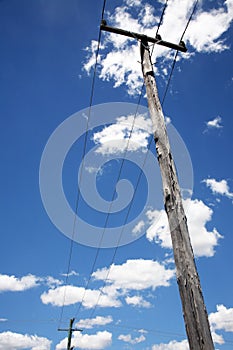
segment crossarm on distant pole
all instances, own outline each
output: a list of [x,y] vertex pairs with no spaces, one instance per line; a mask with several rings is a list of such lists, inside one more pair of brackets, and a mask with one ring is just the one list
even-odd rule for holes
[[133,38],[153,43],[170,48],[183,52],[187,52],[187,49],[183,41],[180,41],[179,45],[162,40],[160,35],[157,35],[155,38],[146,36],[146,35],[129,31],[128,31],[118,28],[113,27],[106,25],[106,21],[102,21],[101,24],[100,28],[101,30],[109,32],[114,33]]
[[72,333],[76,331],[82,332],[82,329],[73,328],[72,329],[75,318],[73,318],[69,320],[71,321],[70,322],[69,329],[63,329],[59,328],[58,331],[67,331],[68,333],[68,337],[67,350],[72,350],[74,347],[71,348],[71,343]]

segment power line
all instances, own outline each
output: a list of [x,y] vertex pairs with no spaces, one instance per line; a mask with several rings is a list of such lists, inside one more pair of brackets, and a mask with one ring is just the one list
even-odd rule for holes
[[[86,294],[87,289],[90,283],[91,278],[94,271],[99,254],[101,246],[107,226],[110,215],[111,210],[113,203],[114,197],[116,193],[116,187],[113,192],[112,196],[108,210],[106,217],[105,222],[102,233],[96,253],[93,264],[92,265],[91,271],[88,278],[85,288],[83,296],[78,308],[77,312],[76,312],[75,316],[76,318],[80,310]],[[121,163],[120,168],[116,182],[117,183],[119,182],[123,167],[126,157],[127,151],[128,153],[129,144],[135,124],[136,117],[138,112],[138,110],[142,95],[144,86],[144,83],[141,88],[139,97],[134,116],[127,143]],[[118,239],[117,248],[118,248],[119,241]],[[115,254],[114,252],[114,256],[115,258]],[[98,300],[99,302],[99,297]]]
[[[90,318],[93,317],[99,302],[101,298],[103,288],[106,286],[108,278],[110,273],[111,267],[115,259],[116,254],[119,247],[122,236],[123,235],[124,227],[127,222],[132,206],[135,195],[140,182],[143,171],[150,148],[153,138],[151,137],[144,161],[140,171],[134,192],[133,197],[130,203],[119,238],[112,259],[101,289],[96,303],[91,313]],[[120,170],[117,181],[119,180],[123,165],[127,151],[129,143],[135,123],[136,113],[134,117],[130,134],[128,141],[127,147],[121,165]],[[196,8],[198,0],[197,0],[194,6],[190,16],[181,37],[180,41],[182,40],[187,29],[189,25]],[[175,66],[176,60],[178,54],[177,50],[173,62],[172,68],[168,82],[167,87],[165,92],[167,92],[172,75]],[[160,26],[167,6],[167,1],[166,1],[160,20],[158,28],[156,34],[157,35]],[[103,238],[103,237],[110,212],[111,207],[113,203],[111,202],[104,228],[104,231],[101,238],[101,243]],[[94,272],[94,267],[99,253],[99,249],[93,266],[92,273]],[[114,191],[112,199],[113,202],[113,199],[116,191]],[[166,93],[163,98],[163,103],[165,99]],[[91,278],[90,274],[88,282],[89,283]],[[139,100],[140,101],[142,93],[141,89],[141,94]],[[136,108],[138,109],[139,102]],[[144,83],[142,87],[144,87]]]
[[[101,247],[109,218],[111,209],[113,204],[114,197],[117,189],[114,189],[109,208],[106,218],[103,230],[92,266],[84,291],[82,298],[77,311],[75,315],[77,316],[81,308],[81,306],[85,298],[86,292],[88,287],[90,283],[91,278],[94,271]],[[113,264],[122,236],[124,230],[124,226],[128,219],[138,185],[139,185],[143,170],[145,162],[144,162],[143,166],[139,175],[134,194],[127,212],[123,227],[118,240],[117,245],[114,252],[111,264],[104,281],[104,285],[102,288],[105,286],[110,272],[111,265]],[[125,150],[122,160],[119,172],[118,171],[117,183],[120,179],[120,178],[125,160],[133,130],[134,129],[135,121],[139,105],[141,99],[144,83],[142,86],[140,95],[135,115],[133,120],[132,125]],[[167,5],[167,1],[166,0],[160,19],[156,34],[157,34],[161,25]],[[181,39],[184,36],[196,7],[196,3],[183,33]],[[102,294],[101,290],[98,299],[92,312],[92,316],[96,309]],[[171,77],[175,64],[175,59],[174,61],[172,70],[170,76]],[[146,161],[147,154],[144,160]],[[103,15],[104,12],[102,12],[102,17]],[[149,147],[147,152],[148,154]],[[168,84],[167,87],[168,90]],[[102,18],[103,21],[103,16]]]
[[[61,311],[59,322],[59,326],[60,324],[63,316],[66,293],[67,288],[70,269],[74,242],[73,238],[74,238],[76,224],[77,218],[78,209],[80,198],[80,187],[81,185],[84,166],[84,160],[81,165],[80,174],[79,172],[78,190],[75,207],[75,213],[72,232],[72,237],[70,242],[70,246],[69,250],[68,259],[67,271],[65,281],[65,288],[63,297],[63,301]],[[94,71],[92,81],[90,97],[87,119],[85,134],[83,150],[82,155],[82,159],[83,161],[86,153],[87,143],[87,139],[89,127],[91,112],[93,100],[95,84],[96,75],[98,60],[101,38],[101,31],[99,28],[98,38],[98,42],[96,51],[95,60]],[[103,3],[101,16],[101,20],[103,20],[105,9],[106,4],[106,0],[104,0]]]
[[[161,105],[163,106],[170,84],[173,73],[176,63],[178,55],[178,50],[177,50],[174,56],[174,57],[171,70],[169,76],[166,87],[165,91],[163,96]],[[186,25],[184,30],[181,36],[180,41],[182,41],[185,34],[189,25],[196,10],[197,4],[198,4],[198,0],[196,0],[193,7],[192,11]]]
[[122,226],[121,232],[119,236],[117,244],[115,248],[114,252],[110,265],[103,283],[103,285],[99,293],[99,295],[96,303],[93,309],[89,318],[92,318],[95,312],[100,300],[103,293],[102,292],[103,288],[106,286],[109,275],[119,247],[122,236],[123,236],[124,228],[128,220],[128,219],[133,203],[139,184],[141,180],[141,177],[143,173],[143,169],[145,165],[148,155],[149,151],[153,138],[152,136],[151,139],[149,143],[148,151],[147,151],[141,168],[140,171],[134,191],[133,196],[129,205],[126,216],[124,222]]
[[[76,313],[76,317],[80,310],[86,294],[86,291],[89,285],[98,257],[102,241],[105,233],[111,210],[113,201],[116,191],[116,189],[114,189],[113,193],[108,212],[106,218],[103,230],[97,251],[95,257],[93,265],[87,281],[82,299],[79,305],[79,307]],[[136,110],[132,124],[132,125],[128,139],[127,145],[125,149],[124,156],[123,156],[119,172],[118,173],[117,182],[119,181],[122,171],[125,160],[133,130],[134,129],[135,121],[138,110],[139,105],[141,100],[142,94],[144,87],[144,83],[143,83],[141,88]],[[126,224],[132,205],[135,196],[136,190],[139,184],[142,175],[142,171],[141,169],[135,189],[134,194],[129,207],[123,226]],[[162,23],[168,0],[166,0],[160,19],[156,33],[156,37],[157,35],[160,27]],[[123,233],[123,229],[122,228],[113,256],[110,266],[114,261],[120,242]],[[97,302],[92,313],[92,316],[94,313],[96,308],[101,297],[101,291],[100,293]],[[107,274],[106,278],[104,282],[104,287],[106,284],[106,282],[110,272],[110,269]],[[147,154],[145,158],[146,160],[147,156]],[[103,12],[102,15],[103,17]],[[154,49],[154,44],[153,47]]]
[[156,33],[156,37],[157,37],[160,27],[162,23],[165,12],[165,11],[167,7],[168,0],[166,0],[166,1],[163,8],[159,23],[157,29]]

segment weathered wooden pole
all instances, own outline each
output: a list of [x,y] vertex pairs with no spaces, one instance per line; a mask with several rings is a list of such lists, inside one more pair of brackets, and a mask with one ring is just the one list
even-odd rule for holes
[[164,41],[157,35],[155,39],[142,34],[135,33],[112,27],[107,26],[106,21],[103,20],[100,26],[101,30],[122,35],[131,37],[141,41],[141,61],[143,77],[145,83],[149,109],[153,127],[158,160],[161,172],[163,187],[165,209],[167,214],[170,230],[176,267],[177,280],[183,309],[183,313],[190,350],[214,350],[214,347],[209,325],[208,316],[205,306],[198,274],[196,267],[187,224],[187,220],[185,215],[176,171],[172,155],[163,114],[157,91],[156,82],[150,55],[148,43],[149,42],[164,46],[184,52],[188,51],[182,41],[178,45]]
[[213,350],[214,347],[209,324],[208,317],[205,306],[198,274],[196,267],[187,224],[187,220],[185,215],[176,171],[172,155],[163,114],[157,91],[156,82],[152,64],[147,40],[141,40],[141,59],[142,71],[145,84],[149,110],[152,121],[158,161],[160,166],[163,188],[165,210],[168,218],[173,247],[174,256],[176,267],[177,280],[183,309],[183,313],[190,350]]

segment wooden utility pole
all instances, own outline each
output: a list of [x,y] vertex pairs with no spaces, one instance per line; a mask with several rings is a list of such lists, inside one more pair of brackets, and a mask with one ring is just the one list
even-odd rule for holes
[[82,332],[82,329],[71,328],[73,327],[73,325],[75,318],[71,318],[73,319],[70,319],[69,329],[60,329],[59,327],[58,331],[68,331],[68,335],[67,350],[71,350],[75,348],[73,346],[71,349],[71,344],[72,334],[75,330],[76,331]]
[[163,41],[159,35],[154,39],[141,34],[128,32],[118,28],[108,27],[105,22],[102,22],[101,29],[106,31],[133,37],[141,41],[141,62],[149,109],[154,131],[154,138],[156,146],[157,156],[160,168],[163,186],[164,204],[168,219],[172,241],[176,270],[177,279],[182,305],[185,324],[190,350],[214,350],[214,347],[209,325],[208,316],[205,306],[198,274],[196,267],[187,224],[187,221],[184,210],[175,166],[172,155],[163,114],[158,95],[154,73],[149,50],[148,42],[152,42],[178,50],[185,52],[186,48],[183,42],[178,45]]

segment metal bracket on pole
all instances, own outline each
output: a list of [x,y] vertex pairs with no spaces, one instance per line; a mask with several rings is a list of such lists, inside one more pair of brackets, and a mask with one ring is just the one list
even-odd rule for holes
[[149,42],[163,46],[173,49],[183,52],[187,52],[187,49],[184,42],[182,40],[178,45],[173,43],[172,43],[162,40],[161,36],[157,35],[155,38],[146,36],[146,35],[129,31],[124,30],[119,28],[108,26],[105,20],[102,20],[100,27],[101,30],[106,31],[112,33],[118,34],[129,37],[139,40],[141,40]]

